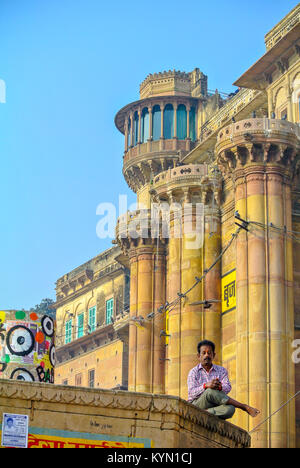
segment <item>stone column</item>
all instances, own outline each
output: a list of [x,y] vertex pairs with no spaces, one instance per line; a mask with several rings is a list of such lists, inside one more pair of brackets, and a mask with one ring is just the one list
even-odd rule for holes
[[[221,130],[217,147],[219,164],[225,174],[233,174],[236,188],[235,199],[235,208],[243,219],[250,221],[247,232],[241,231],[236,242],[237,250],[237,309],[236,313],[237,359],[236,398],[257,408],[262,412],[257,418],[253,419],[244,414],[238,416],[238,424],[250,431],[282,406],[295,392],[294,369],[291,357],[291,349],[294,327],[294,312],[292,288],[293,278],[292,246],[285,234],[285,229],[292,225],[291,214],[290,186],[297,143],[291,123],[291,132],[281,130],[281,122],[274,119],[270,122],[262,119],[249,119],[249,121],[231,126],[231,131]],[[290,407],[284,407],[261,426],[251,434],[253,447],[286,448],[295,446],[295,416]],[[241,134],[243,128],[255,129],[254,133]],[[270,130],[267,138],[264,129],[266,124]]]
[[152,328],[151,323],[147,319],[147,315],[153,312],[153,250],[152,246],[142,246],[137,248],[138,266],[138,308],[137,306],[138,315],[144,318],[142,326],[137,328],[137,344],[136,387],[135,391],[140,392],[151,392],[151,377],[152,371],[151,360],[151,334]]
[[[167,347],[167,371],[166,394],[180,396],[181,394],[181,303],[179,300],[176,305],[171,307],[168,312],[169,332],[170,336]],[[169,195],[169,201],[171,209],[170,218],[170,231],[168,261],[168,285],[167,289],[168,293],[167,300],[170,303],[178,298],[178,294],[181,290],[181,271],[182,249],[182,244],[181,233],[182,229],[180,213],[176,211],[171,193]]]
[[[181,371],[180,376],[181,382],[180,397],[184,399],[188,397],[187,379],[189,371],[198,364],[197,355],[197,346],[203,335],[203,310],[202,305],[190,305],[195,302],[203,300],[203,283],[199,283],[188,295],[187,297],[182,299],[181,320]],[[196,281],[196,277],[201,277],[203,270],[203,237],[197,239],[195,234],[196,218],[196,203],[190,203],[188,190],[185,195],[185,199],[183,221],[182,255],[181,270],[181,292],[183,293],[189,289]]]
[[[205,338],[215,343],[216,347],[216,364],[221,365],[221,262],[218,262],[215,266],[206,276],[203,282],[204,286],[204,299],[207,300],[214,299],[220,302],[213,303],[209,309],[203,309],[203,332],[205,329]],[[205,207],[204,249],[204,270],[208,270],[220,254],[221,250],[221,230],[220,215],[218,207],[214,209],[211,207]]]
[[[270,412],[273,413],[291,396],[288,391],[288,378],[291,357],[290,348],[287,338],[290,333],[287,328],[287,324],[290,322],[292,310],[288,311],[287,306],[287,295],[286,287],[287,281],[291,279],[293,269],[291,258],[286,258],[286,249],[284,232],[279,232],[269,229],[269,308],[270,330]],[[286,199],[284,179],[282,172],[279,168],[269,166],[267,178],[267,194],[268,198],[267,211],[267,221],[277,226],[285,226],[286,220],[290,226],[292,220],[287,220],[285,212],[286,208],[291,215],[291,207],[286,205]],[[288,408],[284,407],[280,412],[273,416],[270,422],[270,447],[275,448],[288,446],[287,435],[288,435],[287,420]],[[280,361],[283,365],[275,365]]]
[[153,310],[155,315],[152,324],[152,337],[153,342],[152,346],[153,352],[153,363],[152,386],[151,393],[162,394],[165,392],[165,339],[160,332],[165,330],[165,314],[157,311],[166,301],[166,260],[164,248],[161,246],[159,241],[158,246],[154,247],[154,305]]
[[[137,355],[137,327],[134,321],[130,320],[129,324],[129,349],[128,372],[128,391],[136,391],[136,377]],[[130,266],[130,319],[135,318],[138,314],[137,306],[138,304],[138,299],[137,295],[138,289],[138,263],[136,253],[134,249],[129,252]]]
[[[236,302],[236,374],[236,399],[242,402],[249,403],[249,398],[248,378],[249,374],[249,338],[248,315],[248,250],[247,233],[243,229],[239,234],[236,240]],[[245,179],[243,173],[236,175],[235,188],[235,210],[238,211],[242,219],[247,219],[247,188]],[[248,417],[246,413],[238,411],[235,416],[236,424],[249,430],[248,423]]]
[[[161,335],[161,330],[165,331],[165,314],[158,313],[158,309],[165,305],[166,299],[166,257],[165,246],[167,239],[161,238],[157,241],[152,232],[154,227],[149,210],[145,213],[135,212],[127,219],[134,220],[139,229],[134,231],[133,225],[127,227],[125,236],[123,220],[118,220],[116,231],[117,240],[124,254],[129,257],[130,267],[130,310],[129,333],[129,359],[128,386],[131,391],[141,392],[164,393],[165,389],[165,344],[164,339]],[[137,233],[141,229],[139,238],[131,238],[133,232]],[[144,226],[146,220],[148,225]],[[141,218],[137,217],[141,214]]]
[[[295,392],[295,366],[292,359],[290,347],[290,343],[294,343],[295,335],[294,331],[295,327],[295,312],[294,289],[294,269],[295,263],[293,257],[293,242],[290,236],[288,234],[285,238],[285,259],[286,281],[285,285],[286,289],[286,309],[291,312],[287,316],[286,331],[287,329],[287,348],[288,356],[287,379],[288,383],[287,388],[287,394],[292,396]],[[292,188],[290,184],[286,183],[283,185],[284,197],[284,224],[288,232],[293,230],[292,211]],[[287,433],[287,447],[296,447],[296,428],[290,423]],[[287,407],[287,421],[293,422],[296,414],[296,403],[294,399]],[[296,250],[299,250],[299,245],[296,244]]]
[[[254,407],[260,409],[261,413],[255,420],[249,418],[249,427],[251,431],[268,413],[268,373],[270,363],[268,353],[268,324],[267,305],[268,301],[266,283],[267,278],[266,263],[266,246],[265,233],[255,230],[248,233],[248,309],[249,313],[248,318],[249,348],[249,404]],[[266,219],[265,214],[265,179],[263,167],[253,166],[246,173],[247,207],[247,218],[253,221],[265,224]],[[262,426],[253,437],[257,437],[256,447],[268,447],[268,435],[266,430],[266,426]],[[261,359],[256,359],[256,356],[261,356]]]

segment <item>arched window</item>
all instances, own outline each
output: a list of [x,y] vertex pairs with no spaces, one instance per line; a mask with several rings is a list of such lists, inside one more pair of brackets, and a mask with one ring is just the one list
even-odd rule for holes
[[159,140],[161,136],[161,110],[159,105],[155,105],[153,108],[152,127],[152,132],[153,140]]
[[177,109],[177,137],[179,140],[183,140],[187,138],[187,113],[185,105],[180,104]]
[[129,117],[128,119],[127,136],[127,148],[130,148],[131,144],[131,120]]
[[189,114],[189,130],[190,134],[189,136],[192,142],[193,140],[193,143],[196,139],[196,118],[195,107],[191,107]]
[[138,142],[138,137],[139,119],[138,113],[137,110],[134,114],[134,132],[133,145],[136,146]]
[[164,138],[167,139],[172,139],[174,135],[174,112],[173,105],[171,104],[167,104],[164,110]]
[[148,140],[150,136],[149,131],[149,115],[148,108],[144,108],[142,112],[141,132],[141,142],[144,143]]

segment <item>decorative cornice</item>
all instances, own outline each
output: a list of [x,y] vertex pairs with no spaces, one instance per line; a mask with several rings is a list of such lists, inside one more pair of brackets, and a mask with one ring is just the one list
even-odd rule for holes
[[[119,263],[115,263],[115,267],[114,267],[108,271],[102,270],[104,274],[101,274],[101,271],[96,275],[92,281],[73,293],[62,297],[59,296],[59,288],[57,291],[57,299],[53,306],[56,309],[63,306],[69,302],[74,300],[79,297],[102,284],[104,280],[107,281],[107,276],[112,277],[111,276],[115,277],[121,274],[124,274],[125,267]],[[64,287],[67,294],[69,290],[68,284],[64,285],[63,284],[59,286],[62,291]]]

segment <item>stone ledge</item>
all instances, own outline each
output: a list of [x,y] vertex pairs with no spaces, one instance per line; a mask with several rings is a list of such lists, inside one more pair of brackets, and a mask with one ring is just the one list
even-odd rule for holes
[[119,390],[100,390],[35,383],[0,380],[0,406],[2,412],[19,412],[23,409],[30,414],[30,408],[39,414],[39,420],[34,421],[35,425],[41,426],[41,416],[46,410],[47,418],[44,423],[58,430],[66,429],[66,419],[74,420],[76,417],[81,427],[85,428],[92,424],[77,418],[101,417],[106,420],[119,420],[118,426],[123,427],[123,432],[132,431],[132,424],[138,422],[139,430],[143,432],[149,437],[149,430],[155,446],[162,444],[161,433],[169,431],[168,438],[168,446],[177,446],[183,443],[177,440],[187,440],[190,436],[194,441],[194,446],[204,447],[203,440],[207,441],[208,446],[216,446],[248,448],[251,442],[250,435],[245,431],[230,423],[219,419],[177,397],[172,396],[130,392]]

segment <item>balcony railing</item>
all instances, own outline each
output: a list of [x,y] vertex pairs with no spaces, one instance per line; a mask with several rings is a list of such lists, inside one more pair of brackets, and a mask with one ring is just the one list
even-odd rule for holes
[[235,137],[240,135],[246,137],[252,135],[259,134],[267,138],[272,136],[276,138],[297,138],[300,142],[300,127],[296,124],[286,121],[281,120],[264,118],[265,119],[256,118],[254,119],[246,119],[230,125],[224,128],[219,132],[217,145],[221,145],[228,140],[231,140]]
[[295,9],[266,35],[265,40],[267,50],[271,49],[274,45],[288,33],[296,24],[300,22],[300,4]]
[[145,156],[151,153],[158,153],[166,151],[171,152],[177,152],[179,151],[188,152],[195,147],[195,143],[189,139],[181,140],[175,138],[171,139],[162,139],[154,141],[149,139],[146,143],[137,144],[136,146],[129,148],[127,152],[124,155],[124,165],[137,158],[141,156],[146,155]]

